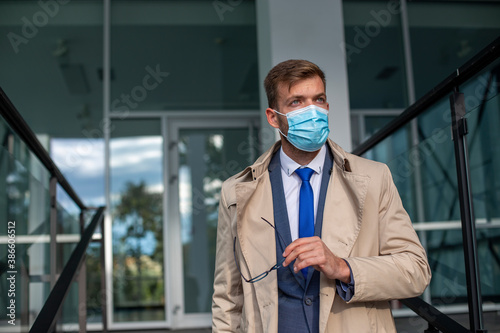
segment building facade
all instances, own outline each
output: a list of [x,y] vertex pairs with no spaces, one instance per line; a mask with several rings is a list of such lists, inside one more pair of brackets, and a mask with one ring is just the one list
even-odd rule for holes
[[[106,262],[108,320],[110,329],[181,328],[210,327],[219,189],[223,181],[249,164],[278,137],[268,124],[264,113],[267,103],[262,83],[269,69],[278,62],[292,58],[309,59],[326,72],[331,138],[349,151],[372,135],[500,35],[500,1],[453,1],[261,0],[42,0],[38,1],[0,1],[0,85],[18,109],[77,192],[89,206],[106,205],[106,247],[91,246],[88,255],[88,328],[99,328],[100,316],[99,252],[105,250]],[[389,164],[405,205],[428,252],[434,278],[423,298],[449,312],[467,311],[459,216],[454,187],[448,180],[454,171],[447,163],[453,159],[453,151],[439,144],[445,141],[446,117],[428,116],[366,155]],[[500,165],[498,150],[484,152],[493,139],[481,131],[473,154],[487,155],[488,163],[477,162],[476,217],[485,227],[478,233],[483,296],[487,310],[500,310],[500,288],[496,282],[500,276],[499,177],[490,172]],[[6,194],[1,203],[7,220],[14,209],[21,209],[27,235],[45,220],[44,205],[25,203]],[[469,110],[474,111],[491,89],[488,107],[498,107],[498,80],[487,86],[486,73],[465,89],[479,99]],[[30,165],[23,190],[33,202],[43,200],[47,182],[37,175],[37,165]],[[66,235],[78,234],[79,227],[71,224],[78,210],[59,190],[60,213],[68,217],[60,229]],[[45,280],[30,283],[30,311],[36,313],[50,289]],[[40,245],[36,260],[29,262],[30,270],[43,277],[49,269],[47,249]],[[77,323],[77,292],[70,294],[63,311],[63,323]],[[9,188],[11,171],[2,168],[1,181]],[[394,301],[394,315],[411,314]],[[23,151],[8,152],[13,160],[23,160]],[[498,115],[493,114],[485,126],[498,123]],[[70,253],[73,242],[61,245]],[[421,169],[435,170],[422,174]]]

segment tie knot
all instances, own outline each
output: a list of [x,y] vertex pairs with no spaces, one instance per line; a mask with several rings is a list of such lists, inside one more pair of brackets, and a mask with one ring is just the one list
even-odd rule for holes
[[299,168],[295,170],[295,173],[300,177],[302,181],[309,181],[311,177],[314,172],[314,170],[306,167],[307,168]]

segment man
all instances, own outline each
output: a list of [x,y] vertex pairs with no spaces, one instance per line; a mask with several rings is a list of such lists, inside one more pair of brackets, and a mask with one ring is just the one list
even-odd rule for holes
[[269,124],[280,131],[281,140],[276,143],[251,166],[223,183],[220,202],[213,304],[213,332],[396,332],[388,300],[413,297],[422,293],[428,284],[431,276],[425,253],[406,213],[386,165],[348,154],[328,138],[328,116],[329,105],[326,98],[324,73],[314,64],[303,60],[289,60],[279,64],[270,71],[264,82],[269,104],[266,113]]

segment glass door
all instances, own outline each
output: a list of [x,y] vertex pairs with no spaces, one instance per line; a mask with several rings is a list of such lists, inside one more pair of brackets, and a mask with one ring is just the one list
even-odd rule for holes
[[169,298],[172,312],[173,328],[192,327],[209,327],[211,323],[211,301],[213,290],[213,279],[215,262],[216,234],[220,191],[223,181],[242,170],[255,160],[258,145],[255,134],[259,118],[245,117],[237,119],[219,119],[211,117],[206,119],[168,119],[168,152],[169,160],[167,173],[169,190],[168,201],[168,215],[165,226],[170,249],[168,266],[172,268],[169,272],[171,294]]
[[166,270],[164,266],[164,236],[163,223],[164,209],[163,154],[164,140],[162,136],[161,118],[113,120],[109,143],[110,167],[110,200],[109,211],[112,222],[111,240],[112,244],[112,287],[113,292],[111,300],[112,307],[111,316],[113,328],[128,328],[161,327],[167,325],[169,319],[166,315],[164,276]]

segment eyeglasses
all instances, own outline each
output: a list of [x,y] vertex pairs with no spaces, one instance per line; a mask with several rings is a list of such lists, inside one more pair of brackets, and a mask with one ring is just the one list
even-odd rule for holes
[[[260,274],[255,277],[248,279],[244,277],[242,273],[236,257],[236,237],[234,237],[233,246],[233,252],[235,263],[240,274],[243,279],[248,283],[254,283],[259,281],[265,278],[271,272],[280,268],[285,260],[285,258],[275,265],[268,270]],[[285,245],[286,244],[283,238],[275,227],[274,225],[273,225],[268,221],[262,217],[260,218],[267,223],[267,224],[273,228],[280,239],[283,245]]]

